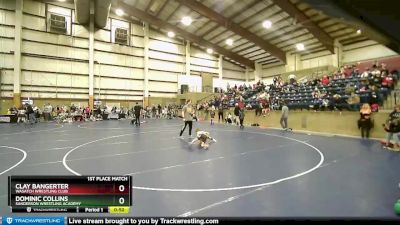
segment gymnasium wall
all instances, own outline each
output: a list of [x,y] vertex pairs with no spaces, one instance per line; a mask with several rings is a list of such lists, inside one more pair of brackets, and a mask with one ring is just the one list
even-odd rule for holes
[[281,74],[286,72],[286,70],[285,65],[278,65],[280,66],[264,67],[263,66],[263,71],[262,76],[265,77],[269,77]]
[[331,66],[336,66],[337,68],[337,55],[328,53],[325,51],[322,52],[305,56],[302,56],[300,62],[300,66],[297,68],[300,70],[316,68],[320,67]]
[[[149,93],[151,97],[156,97],[175,98],[179,88],[178,85],[178,77],[185,73],[185,43],[180,40],[169,38],[163,34],[153,30],[150,30],[149,47]],[[138,32],[143,31],[142,25],[137,25]]]
[[5,105],[12,105],[12,99],[13,93],[13,81],[14,53],[14,35],[15,21],[14,17],[15,3],[12,1],[2,1],[0,2],[2,5],[0,11],[0,68],[2,69],[0,72],[0,82],[1,100],[0,104]]
[[397,53],[386,47],[373,41],[368,40],[366,41],[346,46],[343,47],[343,62],[344,64],[349,63],[356,63],[360,61],[372,60],[376,59],[389,57],[398,55]]
[[[60,99],[59,104],[64,104],[64,100],[69,102],[88,101],[89,95],[89,35],[88,26],[79,25],[75,20],[73,5],[58,3],[51,3],[47,4],[29,0],[24,0],[23,5],[21,63],[21,94],[23,98],[44,99]],[[111,14],[106,27],[101,29],[95,27],[94,38],[94,98],[107,102],[142,101],[144,90],[144,24],[139,21],[128,21],[115,15]],[[185,44],[183,40],[168,37],[163,33],[150,26],[149,35],[149,64],[148,85],[150,97],[159,98],[175,98],[180,88],[179,78],[186,75],[186,67]],[[0,0],[0,65],[2,69],[0,77],[0,89],[1,99],[0,103],[13,97],[14,55],[15,1],[8,1]],[[218,55],[211,55],[191,44],[190,49],[190,76],[197,87],[201,87],[200,73],[211,73],[215,79],[219,78]],[[244,82],[245,70],[237,65],[224,61],[222,72],[222,81],[217,81],[218,84],[232,82]],[[48,19],[49,15],[48,11],[71,18],[67,34],[57,34],[49,31]],[[113,44],[115,27],[126,27],[130,31],[128,45]],[[194,87],[194,92],[202,89]]]
[[224,60],[222,63],[222,80],[220,81],[218,77],[218,75],[214,75],[213,81],[214,87],[219,87],[225,90],[226,90],[228,83],[231,87],[235,85],[242,85],[246,82],[245,73],[245,69],[230,62]]

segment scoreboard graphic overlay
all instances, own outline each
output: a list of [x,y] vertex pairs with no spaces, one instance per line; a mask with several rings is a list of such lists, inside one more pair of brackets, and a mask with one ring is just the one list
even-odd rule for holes
[[129,213],[129,208],[132,204],[132,180],[130,176],[109,176],[104,176],[9,176],[8,183],[9,190],[8,193],[8,204],[11,208],[11,212],[31,213],[46,213],[53,212],[58,213],[62,212],[81,213]]

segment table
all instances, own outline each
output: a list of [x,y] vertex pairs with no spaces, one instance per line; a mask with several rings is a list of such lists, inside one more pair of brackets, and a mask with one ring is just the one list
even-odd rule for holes
[[17,123],[18,118],[17,114],[7,114],[3,115],[0,115],[0,123]]

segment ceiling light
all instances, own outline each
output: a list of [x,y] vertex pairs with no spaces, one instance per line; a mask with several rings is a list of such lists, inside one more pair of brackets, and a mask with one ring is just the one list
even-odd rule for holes
[[124,11],[121,9],[116,9],[115,12],[118,16],[123,16],[124,15]]
[[182,24],[187,25],[185,26],[189,26],[192,22],[192,18],[188,16],[186,16],[181,19]]
[[168,37],[172,38],[175,37],[175,33],[171,31],[170,31],[167,33]]
[[231,39],[227,39],[226,42],[227,45],[232,46],[233,44],[233,40]]
[[208,54],[212,54],[213,53],[213,49],[209,48],[208,47],[207,52]]
[[264,28],[268,29],[271,28],[272,24],[272,22],[268,20],[265,20],[262,24]]
[[65,2],[67,0],[57,0],[60,2]]
[[358,34],[361,34],[362,30],[361,32],[361,29],[359,29],[355,32]]
[[305,49],[304,44],[300,43],[296,44],[296,47],[298,51],[301,51]]

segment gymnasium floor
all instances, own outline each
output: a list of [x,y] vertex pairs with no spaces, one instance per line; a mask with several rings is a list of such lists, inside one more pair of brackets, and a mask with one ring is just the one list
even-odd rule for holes
[[321,136],[296,133],[286,133],[278,130],[247,127],[240,131],[237,126],[217,125],[211,126],[207,123],[195,123],[194,128],[198,127],[206,129],[218,140],[208,151],[202,150],[195,146],[188,146],[189,139],[177,139],[182,120],[149,120],[139,128],[134,127],[126,120],[57,125],[53,123],[37,124],[32,128],[14,124],[0,124],[0,215],[10,214],[7,205],[7,175],[37,175],[110,174],[115,175],[128,174],[133,176],[134,192],[131,216],[166,216],[279,217],[367,217],[397,219],[393,209],[394,204],[400,196],[400,153],[383,150],[378,142],[351,138]]

